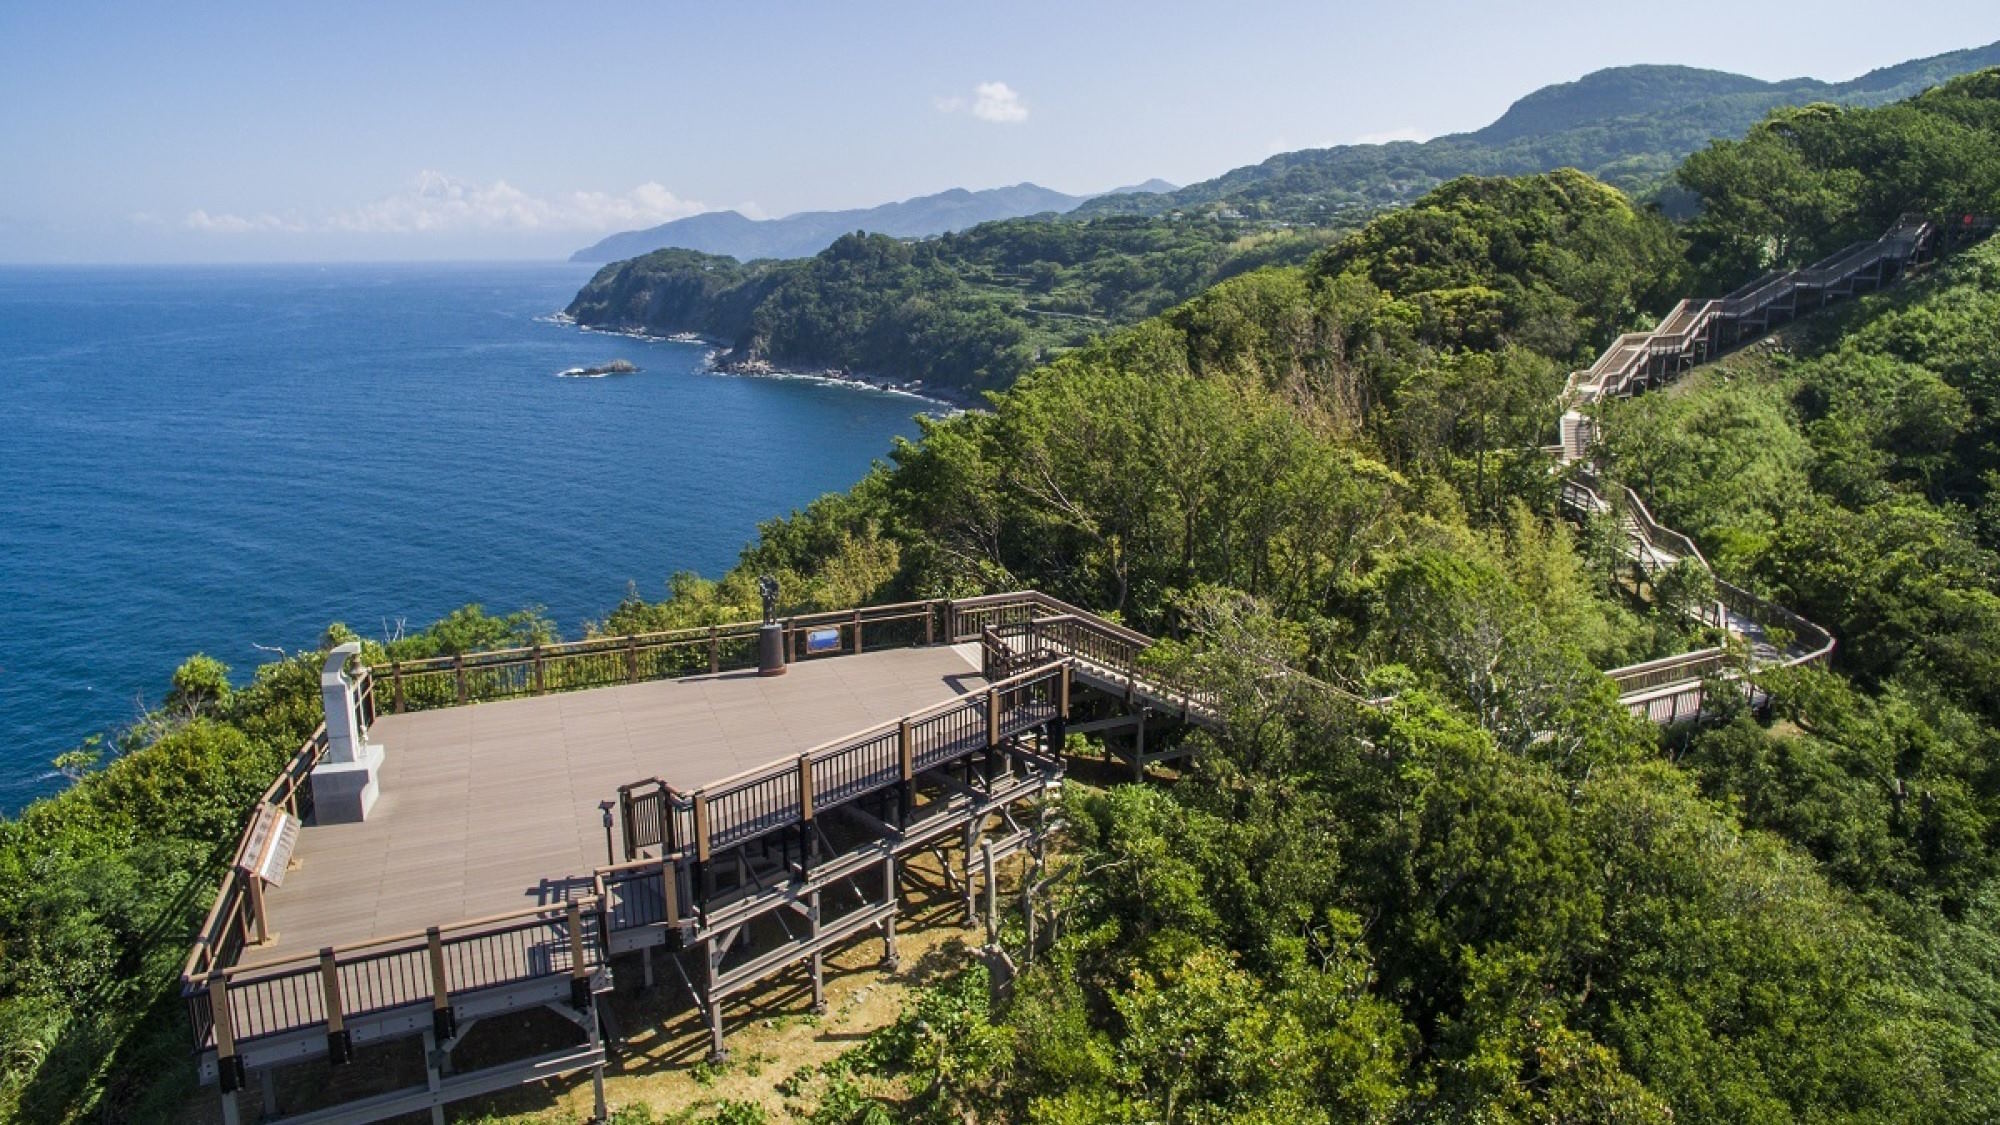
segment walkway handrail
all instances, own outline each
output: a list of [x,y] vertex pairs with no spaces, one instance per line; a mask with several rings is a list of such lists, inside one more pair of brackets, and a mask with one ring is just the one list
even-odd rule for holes
[[[1877,239],[1856,242],[1804,267],[1767,273],[1719,299],[1679,301],[1651,332],[1622,334],[1590,367],[1570,374],[1559,400],[1565,411],[1556,450],[1565,463],[1581,462],[1598,436],[1596,422],[1579,410],[1608,398],[1628,395],[1710,355],[1719,323],[1749,321],[1751,329],[1768,330],[1772,321],[1752,315],[1802,290],[1818,289],[1824,302],[1832,289],[1876,269],[1872,280],[1879,285],[1890,275],[1884,263],[1902,264],[1919,257],[1938,229],[1924,217],[1906,215]],[[1618,501],[1628,554],[1650,571],[1668,558],[1693,560],[1712,580],[1718,593],[1716,601],[1689,611],[1703,623],[1756,637],[1763,630],[1781,628],[1792,637],[1781,658],[1764,664],[1788,667],[1827,660],[1835,645],[1832,634],[1797,613],[1719,579],[1691,537],[1659,523],[1636,491],[1621,487]],[[1659,687],[1724,672],[1733,658],[1718,648],[1608,671],[1623,696],[1657,696]],[[1560,498],[1565,509],[1581,514],[1615,512],[1594,472],[1578,467],[1562,482]],[[1668,714],[1679,717],[1678,704]]]
[[233,1045],[329,1023],[329,1012],[346,1019],[379,1014],[399,1007],[434,1004],[437,999],[542,977],[583,975],[604,963],[603,902],[597,896],[586,897],[292,956],[269,962],[220,967],[183,981],[183,991],[197,1050],[216,1040],[217,1002],[226,1005],[226,1037]]
[[[202,923],[182,970],[183,984],[201,978],[222,964],[233,962],[240,950],[252,941],[253,928],[266,920],[258,919],[242,873],[232,864],[225,872],[215,900]],[[258,799],[239,836],[235,855],[242,855],[249,837],[266,808],[279,809],[302,821],[311,817],[314,805],[309,775],[328,749],[327,729],[322,722],[306,739]],[[363,700],[370,698],[365,682],[362,687]]]
[[1824,662],[1834,650],[1836,642],[1830,631],[1787,608],[1719,578],[1715,578],[1714,583],[1723,604],[1733,611],[1763,626],[1779,625],[1793,635],[1793,642],[1786,651],[1788,656],[1776,666],[1789,667]]
[[[660,831],[628,831],[628,861],[638,859],[637,847],[655,846],[705,862],[717,851],[811,820],[818,814],[981,749],[991,747],[1066,713],[1071,666],[1059,659],[993,683],[976,693],[933,705],[805,751],[681,793],[655,780],[620,788],[625,815],[632,820],[635,809],[659,823]],[[657,813],[643,803],[657,801]]]
[[[388,712],[396,713],[491,700],[754,667],[761,620],[747,620],[408,660],[392,660],[374,669]],[[951,603],[942,598],[792,615],[781,619],[787,653],[792,661],[821,658],[802,643],[808,634],[828,629],[836,634],[833,654],[857,653],[880,647],[935,642],[940,614]]]
[[1733,665],[1734,657],[1727,648],[1711,647],[1609,670],[1606,675],[1616,685],[1621,696],[1669,684],[1680,683],[1714,674]]

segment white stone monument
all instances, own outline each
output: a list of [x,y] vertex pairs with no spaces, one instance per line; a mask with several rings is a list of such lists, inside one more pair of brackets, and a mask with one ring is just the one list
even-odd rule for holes
[[315,821],[320,824],[363,822],[379,794],[377,774],[384,757],[384,746],[367,741],[367,727],[355,679],[347,673],[347,664],[361,653],[360,642],[347,642],[332,649],[324,663],[321,682],[329,747],[311,774]]

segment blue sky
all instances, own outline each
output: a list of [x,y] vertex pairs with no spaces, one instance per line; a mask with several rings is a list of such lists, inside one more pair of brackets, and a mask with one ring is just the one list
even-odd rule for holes
[[1612,64],[1671,61],[1770,77],[1831,78],[2000,38],[2000,14],[1990,2],[1899,2],[1892,20],[1874,3],[1678,3],[1675,35],[1658,4],[1306,3],[707,4],[103,4],[53,0],[0,7],[0,261],[211,261],[558,257],[603,235],[700,210],[736,207],[763,214],[866,205],[957,186],[984,187],[1027,180],[1078,193],[1156,177],[1191,182],[1287,149],[1476,129],[1528,90]]

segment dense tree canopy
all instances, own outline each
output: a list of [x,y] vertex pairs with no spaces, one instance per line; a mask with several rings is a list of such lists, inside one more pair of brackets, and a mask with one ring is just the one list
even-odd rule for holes
[[1332,231],[1268,231],[1240,221],[1107,218],[1085,222],[1003,221],[916,243],[856,232],[807,260],[750,262],[669,249],[607,267],[579,294],[567,311],[582,323],[669,332],[691,331],[726,342],[735,360],[845,368],[963,393],[1002,388],[1037,363],[1104,330],[1150,316],[1230,276],[1273,262],[1299,262],[1331,239]]
[[[2000,247],[1967,249],[1911,283],[1836,311],[1607,413],[1607,468],[1703,542],[1723,575],[1796,608],[1840,635],[1832,668],[1759,674],[1759,711],[1718,690],[1709,722],[1664,734],[1626,714],[1600,669],[1719,641],[1623,578],[1610,527],[1556,521],[1548,441],[1563,375],[1619,331],[1658,315],[1686,282],[1812,255],[1913,206],[1978,206],[2000,166],[2000,76],[1989,72],[1885,110],[1789,112],[1688,162],[1683,179],[1708,206],[1684,231],[1579,173],[1454,182],[1309,260],[1253,269],[1028,373],[984,411],[932,422],[859,485],[764,526],[735,571],[714,580],[677,574],[659,602],[634,592],[599,628],[653,629],[749,616],[756,573],[777,573],[798,609],[1036,585],[1169,638],[1149,657],[1215,688],[1228,734],[1179,733],[1199,751],[1170,784],[1101,790],[1071,783],[1059,934],[994,1005],[976,974],[929,995],[868,1049],[866,1065],[909,1080],[902,1116],[1052,1121],[1988,1121],[2000,1116],[2000,500],[2000,352]],[[0,826],[0,1112],[31,1119],[146,1116],[175,1095],[137,1075],[179,1064],[177,1010],[158,993],[242,810],[312,721],[311,658],[275,663],[238,688],[198,657],[108,766],[66,755],[76,787]],[[734,309],[760,334],[808,323],[863,348],[892,346],[852,312],[865,297],[916,303],[964,283],[931,249],[852,238],[814,261],[826,285],[792,290],[784,270],[675,256],[671,286],[620,289],[608,300]],[[390,647],[396,655],[458,652],[548,636],[536,613],[497,618],[471,608]],[[1094,251],[1050,246],[1008,263],[1028,289],[1057,293],[1082,271],[1116,271]],[[838,1086],[813,1119],[883,1121],[886,1107]],[[1000,328],[979,354],[1013,363]]]

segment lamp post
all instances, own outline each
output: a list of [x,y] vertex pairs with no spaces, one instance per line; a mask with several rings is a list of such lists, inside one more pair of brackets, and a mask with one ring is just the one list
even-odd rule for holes
[[614,802],[608,799],[600,802],[599,808],[601,812],[606,842],[607,866],[616,863],[612,835]]

